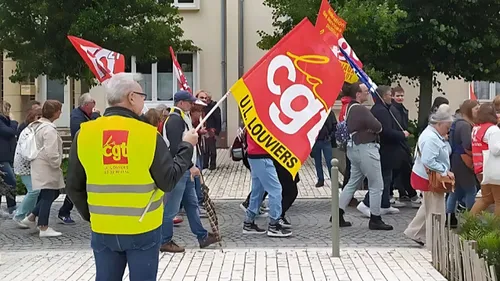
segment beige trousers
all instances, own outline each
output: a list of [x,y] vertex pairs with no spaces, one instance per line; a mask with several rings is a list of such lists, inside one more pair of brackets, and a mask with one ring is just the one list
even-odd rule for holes
[[423,192],[423,199],[422,204],[413,220],[410,223],[404,233],[408,237],[415,240],[425,243],[430,250],[432,238],[431,236],[432,214],[434,213],[442,215],[442,223],[444,224],[446,219],[445,200],[445,193]]

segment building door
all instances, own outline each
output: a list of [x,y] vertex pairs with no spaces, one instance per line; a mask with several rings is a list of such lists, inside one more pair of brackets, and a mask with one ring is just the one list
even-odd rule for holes
[[41,88],[39,100],[43,102],[47,100],[56,100],[60,101],[63,105],[62,109],[62,113],[59,119],[55,121],[57,127],[70,127],[70,115],[71,111],[70,100],[70,89],[68,81],[58,80],[52,80],[46,76],[42,76],[41,83]]

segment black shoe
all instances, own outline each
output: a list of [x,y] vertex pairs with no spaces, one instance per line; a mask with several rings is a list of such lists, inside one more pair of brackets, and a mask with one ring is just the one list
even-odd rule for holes
[[[339,227],[348,227],[352,226],[351,222],[345,221],[344,217],[344,213],[345,213],[343,209],[339,209]],[[331,217],[330,219],[330,223],[332,221]]]
[[377,216],[371,215],[369,223],[369,229],[372,230],[387,230],[385,231],[393,230],[393,228],[392,226],[387,224],[382,221],[381,216]]
[[324,181],[318,181],[315,186],[315,187],[319,187],[317,188],[322,187],[324,186]]
[[250,223],[244,222],[243,229],[243,234],[262,234],[266,233],[266,230],[260,228],[253,222]]
[[451,214],[447,214],[445,226],[448,227],[448,226],[453,229],[458,227],[458,220],[455,213],[449,213]]
[[466,211],[467,211],[467,209],[465,205],[466,204],[464,204],[461,202],[459,202],[457,208],[457,212],[462,213]]
[[216,170],[216,166],[214,165],[210,165],[209,168],[209,170]]
[[280,225],[285,229],[288,229],[292,227],[291,223],[287,220],[285,216],[282,216],[279,221]]
[[288,237],[292,235],[292,233],[290,230],[286,230],[284,227],[283,228],[279,222],[278,223],[272,224],[270,223],[268,227],[267,234],[267,236],[272,237]]

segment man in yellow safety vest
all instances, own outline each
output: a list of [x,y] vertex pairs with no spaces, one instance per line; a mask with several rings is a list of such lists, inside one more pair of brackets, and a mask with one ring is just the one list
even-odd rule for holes
[[155,281],[157,276],[163,212],[163,192],[170,192],[192,164],[193,146],[197,144],[198,136],[193,129],[185,134],[177,152],[173,158],[156,128],[142,121],[140,117],[146,95],[139,84],[140,75],[132,73],[121,73],[111,77],[106,86],[109,107],[101,118],[84,123],[72,142],[66,188],[67,193],[84,220],[89,221],[92,229],[91,242],[96,264],[96,281],[121,281],[127,262],[131,281]]

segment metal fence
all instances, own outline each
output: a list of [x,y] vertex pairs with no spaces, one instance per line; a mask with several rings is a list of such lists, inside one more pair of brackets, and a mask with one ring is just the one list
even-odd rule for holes
[[441,214],[432,214],[432,262],[434,267],[445,277],[451,281],[498,281],[493,265],[488,265],[487,261],[476,252],[477,246],[476,241],[466,241],[453,231],[445,227]]

